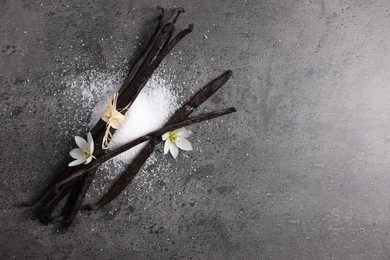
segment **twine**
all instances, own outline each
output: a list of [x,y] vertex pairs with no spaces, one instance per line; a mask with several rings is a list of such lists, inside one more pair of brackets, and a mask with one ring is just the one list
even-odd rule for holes
[[116,109],[118,94],[119,93],[115,93],[112,102],[109,97],[108,99],[109,103],[108,106],[101,116],[101,119],[106,122],[106,130],[103,138],[102,145],[102,149],[107,149],[108,147],[109,140],[111,140],[112,136],[111,131],[110,133],[110,128],[117,129],[119,129],[121,126],[126,117]]

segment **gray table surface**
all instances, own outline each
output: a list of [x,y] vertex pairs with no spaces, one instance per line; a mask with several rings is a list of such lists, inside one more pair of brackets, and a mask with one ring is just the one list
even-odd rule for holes
[[[0,259],[17,259],[389,259],[390,141],[390,2],[386,0],[370,1],[279,0],[245,1],[123,1],[86,0],[82,1],[31,1],[1,0],[0,5],[0,108],[1,112],[0,187]],[[128,62],[136,58],[158,13],[157,4],[169,9],[181,4],[188,12],[178,20],[177,29],[185,29],[190,22],[195,24],[195,30],[179,44],[156,73],[181,90],[183,100],[225,70],[232,69],[235,76],[198,112],[234,105],[239,112],[221,119],[190,127],[196,134],[193,139],[195,150],[190,153],[181,153],[177,161],[157,151],[152,162],[116,201],[100,211],[81,213],[66,234],[57,233],[58,220],[47,226],[31,219],[31,209],[20,207],[20,203],[34,198],[48,182],[73,146],[72,136],[86,133],[91,108],[84,106],[74,94],[75,86],[69,83],[85,75],[111,75],[126,71]],[[109,185],[103,176],[110,168],[102,171],[86,200],[95,202],[99,197],[99,190]]]

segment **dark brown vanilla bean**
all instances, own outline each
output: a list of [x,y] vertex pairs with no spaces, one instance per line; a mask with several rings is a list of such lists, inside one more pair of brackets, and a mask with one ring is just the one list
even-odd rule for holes
[[66,216],[68,215],[71,210],[74,206],[76,200],[80,190],[83,184],[84,180],[86,176],[83,176],[83,177],[72,185],[71,190],[67,199],[67,202],[62,211],[61,215]]
[[33,206],[40,202],[43,204],[49,203],[47,202],[51,200],[51,197],[55,194],[53,189],[54,185],[60,181],[62,179],[68,176],[80,168],[80,166],[77,166],[73,168],[65,167],[59,174],[54,177],[40,194],[38,197],[34,198],[34,200],[29,203],[26,204],[26,206]]
[[[193,27],[190,26],[191,29],[186,29],[179,33],[180,37],[175,37],[174,40],[165,42],[157,56],[152,60],[150,64],[142,69],[134,80],[135,87],[131,88],[127,93],[123,93],[123,98],[120,103],[118,100],[118,107],[123,108],[127,106],[132,104],[139,93],[143,88],[154,72],[161,63],[163,59],[182,38],[186,35],[191,32]],[[169,40],[171,38],[173,31],[173,24],[167,26],[166,36]],[[171,42],[174,41],[174,44]]]
[[135,64],[130,70],[127,77],[126,78],[118,92],[118,96],[121,96],[126,89],[127,89],[137,73],[140,69],[144,63],[147,56],[148,56],[157,40],[158,33],[159,33],[163,25],[164,19],[164,9],[160,8],[159,8],[162,12],[158,20],[158,24],[157,27],[148,44],[147,47],[142,55]]
[[[74,167],[66,167],[59,177],[55,178],[51,183],[40,196],[35,203],[42,199],[42,206],[37,209],[36,213],[39,219],[41,219],[39,216],[43,214],[46,216],[51,212],[53,212],[58,203],[70,192],[77,186],[77,182],[68,185],[63,187],[58,191],[55,184],[71,175],[73,173],[82,168],[84,166],[78,166]],[[103,154],[100,150],[94,155],[100,156]],[[47,217],[43,218],[46,219]]]
[[[128,185],[133,179],[142,167],[147,159],[152,153],[155,147],[159,143],[156,141],[154,142],[149,142],[147,145],[138,155],[128,167],[127,169],[119,178],[104,196],[94,205],[88,205],[88,209],[96,209],[101,208],[108,204],[120,194]],[[172,124],[182,120],[188,117],[198,106],[204,102],[220,88],[223,86],[232,75],[232,71],[228,70],[220,76],[212,81],[199,91],[183,106],[178,110],[174,114],[166,125]]]
[[[68,200],[64,208],[62,213],[65,217],[64,224],[64,228],[70,226],[80,209],[89,187],[93,180],[96,173],[97,169],[88,172],[83,178],[78,180],[74,180],[70,188],[71,190]],[[95,155],[98,157],[102,156],[105,152],[99,146]],[[56,185],[53,185],[57,193],[58,191]],[[66,193],[69,191],[63,191],[62,188],[60,192]]]
[[175,24],[179,14],[186,11],[184,9],[180,7],[175,9],[172,13],[172,14],[164,23],[164,9],[159,6],[157,8],[161,10],[162,14],[160,16],[158,20],[158,24],[154,34],[153,34],[145,51],[141,57],[129,72],[127,77],[118,92],[118,93],[120,97],[123,93],[129,86],[138,72],[145,63],[146,58],[147,58],[152,51],[155,44],[158,39],[158,37],[164,27],[164,24],[167,24],[172,17],[174,16],[172,23]]
[[[184,8],[179,7],[174,9],[171,15],[164,21],[164,8],[158,7],[162,12],[159,21],[159,25],[148,47],[145,52],[140,59],[135,65],[134,70],[130,72],[124,83],[118,92],[120,97],[126,90],[131,90],[130,84],[135,80],[136,75],[143,74],[148,68],[150,63],[156,56],[161,49],[170,39],[174,29],[174,25],[181,12],[185,12]],[[117,107],[123,107],[127,106],[125,101],[125,105],[121,106],[119,102]],[[132,96],[132,94],[129,95]]]
[[180,121],[180,122],[167,125],[155,131],[149,133],[115,149],[105,154],[84,168],[77,171],[73,174],[64,180],[57,184],[58,189],[63,185],[83,175],[93,169],[97,168],[101,164],[118,155],[144,142],[159,138],[165,133],[190,125],[198,123],[204,121],[209,120],[225,115],[236,112],[235,108],[232,107],[225,109],[211,112],[199,115]]
[[153,152],[155,147],[158,143],[158,140],[153,140],[146,145],[133,161],[131,164],[110,189],[99,201],[99,202],[94,205],[90,204],[86,205],[85,209],[93,210],[98,209],[103,207],[109,203],[119,195],[128,185],[134,178],[140,170],[146,161]]
[[78,191],[76,199],[72,201],[73,203],[72,207],[70,208],[69,212],[67,212],[65,220],[64,225],[65,228],[69,227],[72,223],[80,209],[83,201],[90,186],[96,173],[96,170],[92,170],[94,171],[90,171],[83,177],[82,181],[82,185]]
[[[40,207],[38,211],[36,213],[40,222],[47,225],[51,220],[53,218],[51,217],[55,209],[55,208],[62,199],[66,196],[68,192],[61,192],[57,194],[55,193],[54,192],[54,196],[52,196],[51,200],[44,204],[44,206]],[[72,182],[63,187],[63,190],[65,190],[69,191],[74,183]]]
[[120,177],[110,189],[95,205],[87,204],[85,208],[89,210],[94,210],[99,209],[110,203],[113,200],[123,191],[134,178],[140,170],[146,161],[153,152],[155,147],[159,141],[155,140],[148,143],[137,156],[123,174]]
[[187,35],[193,31],[194,25],[192,24],[190,24],[188,28],[180,32],[176,35],[174,39],[172,39],[166,47],[166,48],[163,49],[160,54],[157,58],[154,65],[153,63],[152,66],[157,68],[158,66],[166,55],[168,55],[171,51],[177,44],[177,43]]
[[207,85],[199,91],[183,106],[178,110],[175,113],[171,118],[168,124],[182,120],[190,115],[197,107],[203,103],[219,89],[229,80],[232,75],[232,71],[228,70],[220,76],[212,81]]
[[[153,62],[149,66],[144,74],[140,75],[138,82],[138,85],[135,89],[139,92],[134,96],[136,97],[138,94],[146,84],[148,80],[149,80],[153,73],[161,63],[162,61],[170,52],[177,44],[180,40],[190,33],[193,29],[193,24],[190,24],[188,28],[182,31],[176,35],[174,39],[164,46],[160,53]],[[127,98],[124,104],[131,104],[134,102],[135,98],[131,98]]]
[[131,105],[145,85],[146,84],[139,83],[141,79],[145,78],[149,79],[153,73],[150,69],[150,64],[155,58],[157,54],[169,39],[170,36],[174,28],[175,27],[171,24],[165,27],[163,34],[160,35],[160,37],[156,43],[156,50],[151,52],[147,58],[147,63],[148,65],[141,68],[137,75],[132,83],[130,88],[122,94],[120,99],[118,99],[117,106],[122,111],[125,107],[131,106]]

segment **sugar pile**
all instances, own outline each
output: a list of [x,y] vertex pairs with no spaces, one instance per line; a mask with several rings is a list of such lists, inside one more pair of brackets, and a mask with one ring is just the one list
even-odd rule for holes
[[[158,76],[153,76],[136,99],[125,115],[126,119],[121,128],[115,132],[109,144],[109,150],[112,150],[150,132],[158,129],[164,125],[178,106],[177,103],[177,98],[173,91],[168,86],[167,82]],[[145,142],[117,156],[116,159],[129,163],[140,151],[146,144]],[[105,99],[98,103],[93,112],[90,124],[91,128],[99,119],[101,114],[108,105],[108,101],[106,97]]]
[[[113,149],[117,147],[149,132],[157,129],[162,126],[179,106],[178,100],[181,99],[180,90],[173,84],[171,79],[167,79],[159,73],[155,73],[148,82],[126,114],[126,120],[120,129],[116,131],[109,145],[109,150]],[[87,131],[93,127],[100,118],[102,112],[107,108],[108,102],[108,97],[112,97],[115,92],[117,92],[123,81],[125,72],[109,73],[105,73],[94,71],[86,71],[80,75],[66,79],[64,83],[69,86],[68,91],[63,94],[75,103],[81,105],[82,109],[76,110],[74,117],[81,126],[85,121],[89,122]],[[93,183],[92,188],[88,196],[94,193],[101,195],[112,183],[111,181],[121,174],[146,143],[137,146],[123,153],[100,165]],[[155,167],[150,168],[148,167],[155,164],[157,159],[155,154],[152,154],[145,163],[144,167],[138,175],[138,179],[143,179],[137,183],[144,187],[152,187],[147,176],[156,174],[170,171],[170,165],[169,161]],[[72,129],[79,135],[86,134],[78,129]],[[67,138],[74,138],[70,134]]]

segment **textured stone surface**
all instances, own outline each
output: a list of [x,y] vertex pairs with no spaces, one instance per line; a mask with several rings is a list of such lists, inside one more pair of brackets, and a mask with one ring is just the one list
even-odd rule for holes
[[[253,1],[135,1],[105,1],[101,0],[69,1],[31,1],[1,0],[0,5],[0,84],[1,108],[0,193],[0,259],[301,259],[384,259],[389,257],[390,145],[390,4],[388,0],[370,1],[271,0]],[[91,70],[111,74],[126,70],[128,62],[135,59],[158,11],[154,8],[158,4],[168,9],[182,3],[187,11],[178,21],[178,29],[185,29],[189,23],[195,23],[195,30],[179,44],[158,70],[182,90],[184,98],[227,69],[232,69],[235,77],[201,109],[236,106],[238,113],[219,120],[192,127],[196,149],[175,161],[157,151],[155,159],[128,188],[124,194],[105,209],[80,215],[65,235],[57,233],[58,221],[46,227],[31,219],[31,212],[19,204],[35,197],[59,167],[73,145],[72,136],[87,132],[88,113],[76,98],[69,98],[70,88],[68,82]],[[91,191],[87,200],[95,201],[99,195],[97,189]]]

